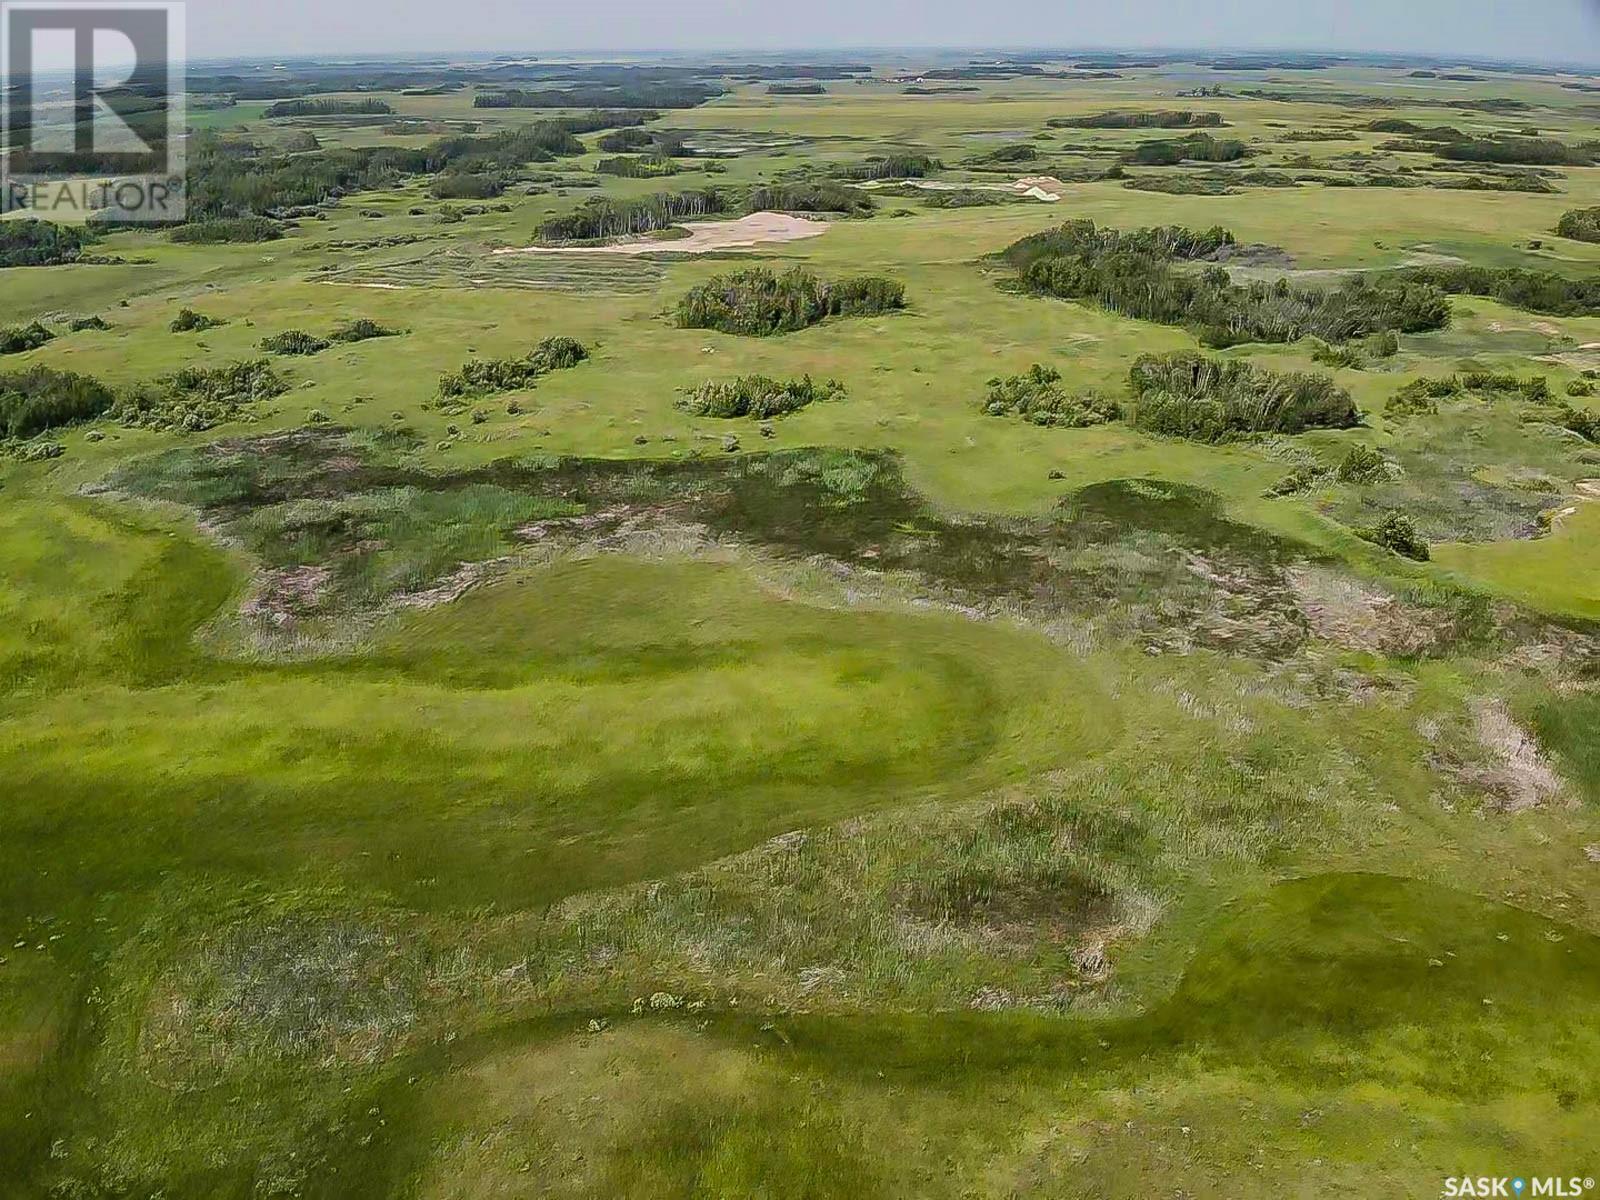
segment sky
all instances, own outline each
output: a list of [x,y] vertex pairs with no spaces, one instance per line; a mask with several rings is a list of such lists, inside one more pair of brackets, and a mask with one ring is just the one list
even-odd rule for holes
[[699,0],[595,0],[576,4],[568,0],[187,0],[190,58],[349,54],[363,52],[501,52],[577,50],[769,50],[877,47],[1051,47],[1328,49],[1459,54],[1512,59],[1600,63],[1600,0],[1202,0]]

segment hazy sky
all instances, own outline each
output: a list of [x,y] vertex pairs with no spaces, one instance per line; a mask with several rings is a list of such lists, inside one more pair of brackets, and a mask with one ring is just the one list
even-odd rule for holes
[[1078,0],[597,0],[575,3],[570,0],[188,0],[190,57],[348,53],[362,51],[531,51],[569,49],[772,49],[881,46],[1227,47],[1392,50],[1588,62],[1600,62],[1600,0]]

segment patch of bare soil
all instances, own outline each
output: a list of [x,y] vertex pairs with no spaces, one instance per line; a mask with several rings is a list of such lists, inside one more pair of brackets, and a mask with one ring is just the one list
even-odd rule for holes
[[1391,594],[1363,585],[1360,581],[1328,569],[1308,564],[1289,568],[1288,581],[1314,635],[1346,648],[1405,656],[1416,655],[1436,645],[1442,633],[1436,617],[1413,609]]
[[266,621],[278,628],[290,627],[298,618],[315,613],[323,606],[333,573],[329,567],[317,565],[308,565],[299,567],[267,570],[257,573],[251,593],[241,605],[241,612],[244,616]]
[[757,212],[731,221],[685,222],[680,226],[689,231],[689,237],[666,241],[644,237],[627,238],[606,245],[508,248],[493,251],[497,255],[550,254],[578,254],[640,255],[662,253],[695,254],[789,242],[819,236],[830,228],[830,223],[776,212]]
[[[1475,791],[1488,794],[1491,809],[1513,814],[1541,806],[1566,794],[1565,783],[1545,757],[1534,739],[1514,720],[1502,700],[1482,696],[1471,703],[1472,733],[1483,756],[1473,762],[1440,746],[1430,757],[1430,765],[1442,774]],[[1438,729],[1424,730],[1437,743]]]

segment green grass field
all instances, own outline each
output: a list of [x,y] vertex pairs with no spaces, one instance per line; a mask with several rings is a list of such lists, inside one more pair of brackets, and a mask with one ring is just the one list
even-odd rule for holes
[[[284,389],[190,433],[99,417],[5,446],[0,479],[0,1196],[94,1198],[1435,1196],[1456,1175],[1593,1175],[1600,1106],[1600,447],[1515,400],[1467,391],[1418,416],[1386,407],[1408,381],[1470,371],[1539,375],[1578,413],[1600,358],[1600,316],[1548,316],[1480,296],[1451,296],[1451,321],[1355,368],[1319,365],[1311,339],[1225,350],[1271,370],[1330,372],[1360,409],[1356,426],[1211,443],[1150,435],[1124,420],[1068,429],[983,413],[989,380],[1048,364],[1070,387],[1123,397],[1135,357],[1197,347],[1191,331],[1015,290],[997,250],[1082,216],[1116,228],[1219,225],[1271,253],[1230,269],[1299,287],[1441,260],[1594,278],[1600,247],[1553,234],[1563,211],[1600,205],[1600,166],[1555,168],[1550,192],[1445,189],[1433,159],[1366,128],[1376,116],[1581,142],[1600,136],[1595,107],[1551,77],[1507,74],[1442,93],[1396,69],[1351,65],[1298,78],[1226,77],[1228,96],[1178,99],[1200,69],[1129,69],[1115,80],[986,79],[964,94],[908,95],[889,67],[816,96],[772,96],[753,83],[654,123],[717,150],[656,181],[595,174],[601,150],[519,167],[506,193],[451,221],[422,176],[327,203],[268,243],[195,245],[125,230],[96,246],[122,263],[0,269],[0,326],[43,320],[54,340],[0,360],[0,375],[43,365],[129,387],[181,370],[269,357]],[[951,209],[898,193],[816,237],[696,255],[505,254],[587,198],[814,177],[888,153],[930,153],[964,186],[1060,175],[1059,198]],[[1220,111],[1258,169],[1407,172],[1423,186],[1249,185],[1223,195],[1165,194],[1086,175],[1163,130],[1052,127],[1051,118],[1178,107]],[[757,338],[677,326],[672,310],[687,289],[751,265],[901,281],[906,308]],[[399,119],[265,118],[262,101],[191,111],[195,129],[264,144],[310,128],[324,147],[405,146],[526,125],[545,111],[473,107],[473,89],[436,97],[382,93]],[[839,380],[842,392],[771,421],[693,416],[674,403],[697,384],[751,374]],[[441,401],[439,378],[473,359],[516,359],[552,335],[581,341],[589,358],[516,389]],[[396,335],[268,357],[262,339],[364,317]],[[1400,558],[1359,535],[1399,507],[1432,545],[1428,562]],[[1381,478],[1347,479],[1336,469],[1357,445],[1383,455]],[[1021,141],[1039,156],[1000,171],[970,160]],[[1520,101],[1514,113],[1442,107],[1441,95]],[[221,323],[172,333],[184,307]]]

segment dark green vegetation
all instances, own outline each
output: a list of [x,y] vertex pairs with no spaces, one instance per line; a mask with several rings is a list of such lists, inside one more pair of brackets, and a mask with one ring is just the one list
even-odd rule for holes
[[573,338],[561,336],[551,336],[543,339],[525,355],[519,358],[496,360],[477,359],[469,361],[458,370],[441,377],[437,392],[442,400],[452,402],[531,387],[539,377],[552,371],[572,368],[589,358],[587,349]]
[[93,233],[85,226],[62,225],[34,219],[20,219],[0,222],[0,268],[59,265],[79,261],[93,241]]
[[1433,268],[1406,279],[1357,276],[1333,288],[1293,288],[1285,281],[1236,285],[1221,268],[1198,271],[1178,267],[1179,262],[1214,259],[1235,244],[1232,233],[1217,227],[1203,233],[1176,227],[1144,229],[1129,233],[1097,228],[1091,220],[1075,220],[1055,230],[1021,239],[1001,253],[1019,271],[1021,285],[1028,291],[1062,298],[1090,300],[1118,315],[1190,327],[1207,346],[1224,347],[1247,342],[1292,342],[1309,335],[1338,343],[1387,331],[1413,332],[1443,328],[1451,313],[1441,288],[1433,285]]
[[1121,415],[1121,405],[1090,389],[1073,393],[1062,385],[1062,375],[1058,370],[1034,364],[1023,374],[990,380],[988,393],[983,403],[983,412],[995,416],[1018,415],[1032,424],[1078,428],[1116,419]]
[[6,355],[23,353],[37,349],[52,340],[55,335],[41,323],[34,321],[26,325],[4,328],[0,328],[0,355]]
[[795,412],[813,403],[842,397],[844,389],[835,379],[818,385],[811,377],[781,381],[758,375],[746,375],[727,381],[708,381],[693,388],[676,402],[678,408],[693,415],[723,418],[750,417],[763,420]]
[[257,405],[284,393],[289,386],[263,359],[213,368],[186,367],[146,384],[138,384],[119,392],[108,414],[126,426],[151,430],[197,432],[250,415]]
[[663,230],[684,219],[701,219],[728,211],[732,203],[727,194],[715,188],[663,193],[635,200],[620,200],[599,196],[588,198],[574,213],[544,221],[536,232],[539,240],[546,243],[595,241]]
[[749,193],[746,206],[749,211],[770,211],[843,214],[847,216],[870,216],[876,207],[871,193],[828,181],[808,181],[758,186]]
[[1498,268],[1464,265],[1410,268],[1403,272],[1406,278],[1449,293],[1485,296],[1527,311],[1552,315],[1600,315],[1600,279],[1575,279],[1549,272],[1517,268]]
[[80,374],[56,371],[40,366],[24,372],[0,374],[0,438],[11,439],[29,438],[49,430],[98,417],[111,408],[113,393],[97,380]]
[[826,281],[799,267],[779,275],[763,268],[753,268],[714,278],[688,292],[677,304],[675,315],[679,327],[713,329],[726,333],[759,336],[798,331],[832,317],[873,316],[900,310],[905,306],[904,284],[883,277],[863,276]]
[[1189,351],[1162,356],[1142,355],[1130,369],[1130,388],[1133,396],[1131,419],[1134,425],[1151,433],[1215,442],[1243,434],[1270,433],[1292,434],[1315,428],[1348,428],[1360,419],[1350,394],[1325,375],[1269,372],[1245,359],[1218,359]]
[[1217,139],[1203,132],[1176,139],[1159,139],[1142,142],[1127,154],[1127,161],[1134,164],[1148,166],[1174,165],[1183,162],[1230,162],[1246,157],[1250,151],[1244,142],[1234,139]]
[[267,106],[261,115],[266,119],[295,117],[313,117],[355,115],[388,115],[394,113],[392,106],[381,100],[371,97],[356,99],[331,98],[303,99],[280,101]]
[[264,338],[260,344],[262,349],[274,354],[290,356],[303,356],[316,354],[330,347],[332,343],[329,339],[318,337],[302,330],[290,330]]
[[284,233],[284,224],[264,217],[241,217],[239,218],[194,222],[173,228],[169,235],[170,240],[180,243],[197,244],[254,243],[278,240]]
[[1555,232],[1560,236],[1582,241],[1600,243],[1600,207],[1570,210],[1563,213],[1556,226]]
[[1134,111],[1119,111],[1115,110],[1074,117],[1053,118],[1047,123],[1050,127],[1100,129],[1181,128],[1210,128],[1226,125],[1221,113],[1212,111],[1176,110]]
[[201,331],[216,327],[224,322],[184,306],[168,325],[169,332],[182,333]]

